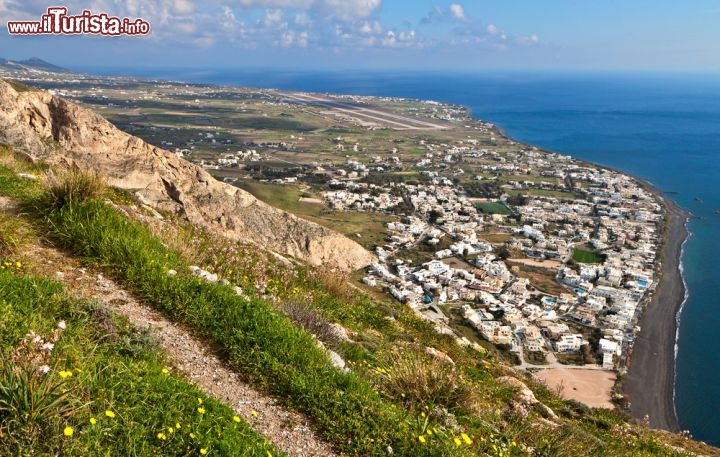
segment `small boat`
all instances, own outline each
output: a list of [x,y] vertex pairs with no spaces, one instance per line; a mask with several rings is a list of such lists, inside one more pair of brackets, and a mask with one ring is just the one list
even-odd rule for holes
[[700,202],[701,204],[702,200],[700,197],[695,197],[692,199],[696,202]]

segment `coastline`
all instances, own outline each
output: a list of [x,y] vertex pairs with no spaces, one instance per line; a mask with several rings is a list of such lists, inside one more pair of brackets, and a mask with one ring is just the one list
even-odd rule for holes
[[[685,300],[685,286],[681,269],[681,260],[682,246],[688,235],[686,224],[688,214],[653,185],[627,172],[572,156],[573,160],[621,173],[632,178],[651,192],[665,206],[666,218],[663,225],[661,252],[659,259],[663,264],[656,278],[657,286],[650,301],[645,307],[640,318],[641,331],[637,334],[630,366],[622,386],[624,391],[630,395],[630,409],[634,417],[641,419],[648,414],[651,427],[677,431],[678,426],[674,403],[675,365],[677,326],[677,315]],[[520,145],[535,147],[535,146],[516,139],[509,135],[504,128],[493,122],[475,117],[470,108],[466,107],[468,117],[476,121],[492,123],[492,127],[499,135]],[[537,147],[545,152],[565,153]],[[228,84],[208,84],[221,87]],[[376,96],[364,96],[372,99]]]
[[[685,241],[690,237],[687,227],[690,214],[669,198],[659,189],[646,180],[620,169],[595,163],[573,156],[574,160],[617,172],[629,176],[654,195],[664,207],[666,216],[662,229],[662,243],[658,261],[662,263],[657,279],[657,286],[650,300],[646,302],[638,323],[640,330],[637,334],[627,373],[621,383],[622,392],[628,394],[630,402],[630,412],[634,418],[642,420],[648,417],[650,427],[675,432],[680,432],[675,405],[675,371],[679,322],[679,315],[686,300],[686,286],[682,270],[682,255]],[[504,138],[525,146],[533,146],[513,138],[499,125],[493,123],[493,128]],[[543,148],[538,148],[545,152],[564,154],[564,153]]]
[[623,384],[623,391],[629,395],[631,413],[635,418],[642,419],[649,416],[649,427],[678,432],[679,427],[674,404],[675,362],[678,325],[677,316],[685,301],[686,291],[681,265],[683,245],[689,234],[686,224],[689,214],[674,202],[664,196],[655,188],[648,184],[650,188],[664,204],[667,216],[660,259],[662,263],[657,286],[639,321],[640,329],[634,346],[629,368]]

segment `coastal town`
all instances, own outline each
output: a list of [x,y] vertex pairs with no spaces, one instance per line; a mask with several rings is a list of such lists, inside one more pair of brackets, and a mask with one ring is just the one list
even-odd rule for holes
[[[604,369],[622,369],[634,343],[638,316],[645,298],[654,289],[654,267],[660,241],[659,227],[664,214],[660,205],[649,191],[622,173],[580,164],[567,157],[526,148],[510,155],[472,146],[472,141],[466,146],[425,144],[429,152],[415,164],[425,182],[417,184],[393,183],[379,185],[357,182],[368,167],[351,161],[329,182],[323,196],[329,208],[345,211],[390,211],[403,206],[401,221],[387,223],[387,243],[375,249],[379,261],[371,266],[362,280],[368,286],[385,290],[397,300],[408,305],[442,329],[450,322],[441,305],[455,304],[465,320],[487,340],[519,354],[535,353],[533,359],[542,363],[571,355],[590,355],[581,361],[596,359]],[[485,163],[471,179],[491,182],[502,174],[518,175],[502,186],[498,200],[469,197],[462,187],[454,185],[450,176],[465,172],[457,165],[471,158]],[[520,272],[523,266],[553,275],[563,292],[550,294]],[[418,265],[402,254],[422,244],[433,258]],[[488,242],[488,238],[497,240],[499,235],[505,235],[504,243]],[[545,177],[549,180],[526,179],[522,176]],[[361,174],[349,177],[353,171]]]
[[[97,107],[121,126],[204,167],[220,180],[254,191],[248,183],[256,182],[278,190],[270,193],[298,192],[301,196],[286,208],[289,212],[310,205],[320,224],[324,216],[357,214],[384,221],[372,238],[350,229],[343,231],[374,252],[378,259],[357,277],[360,284],[411,308],[440,332],[456,335],[461,343],[476,346],[477,336],[503,350],[522,368],[584,368],[624,373],[631,359],[639,318],[655,288],[665,211],[658,196],[629,175],[514,142],[490,123],[472,119],[467,110],[460,106],[395,98],[320,95],[263,90],[206,87],[177,83],[154,84],[146,91],[127,92],[117,81],[80,77],[76,80],[42,82],[52,91]],[[156,101],[161,94],[176,107],[192,113],[201,105],[204,114],[187,127],[187,119],[167,111],[158,118]],[[231,110],[238,119],[232,122],[213,115]],[[252,128],[237,129],[244,119],[254,123]]]
[[[319,197],[300,199],[323,204],[332,213],[354,212],[395,215],[396,219],[385,224],[384,241],[373,247],[378,260],[366,270],[361,280],[366,287],[382,291],[434,324],[439,332],[457,334],[454,315],[488,341],[517,356],[516,362],[523,368],[569,366],[624,372],[635,341],[640,314],[656,285],[655,277],[664,211],[656,195],[633,178],[619,172],[584,163],[566,156],[524,146],[496,135],[492,125],[478,122],[475,128],[484,134],[440,145],[420,138],[414,146],[423,152],[410,158],[400,156],[397,147],[380,154],[348,155],[346,161],[323,160],[288,169],[273,179],[256,173],[253,178],[276,185],[294,186],[304,182],[314,183]],[[254,145],[262,150],[249,149],[198,163],[215,172],[236,168],[258,170],[253,164],[268,159],[268,150],[288,149],[288,143]],[[358,142],[339,137],[332,139],[337,153],[365,151]],[[225,175],[224,180],[235,184],[239,179]]]

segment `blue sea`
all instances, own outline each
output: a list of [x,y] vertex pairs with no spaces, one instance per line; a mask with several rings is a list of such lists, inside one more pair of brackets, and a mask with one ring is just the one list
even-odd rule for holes
[[511,136],[521,141],[629,172],[652,183],[696,217],[689,224],[691,236],[685,246],[683,264],[688,296],[680,317],[675,388],[676,411],[681,429],[689,429],[695,438],[720,446],[720,237],[720,201],[720,75],[678,74],[558,73],[530,73],[508,72],[447,74],[422,72],[309,72],[245,69],[212,72],[182,71],[152,72],[140,75],[187,81],[332,93],[409,97],[461,104],[471,108],[473,116],[499,125]]

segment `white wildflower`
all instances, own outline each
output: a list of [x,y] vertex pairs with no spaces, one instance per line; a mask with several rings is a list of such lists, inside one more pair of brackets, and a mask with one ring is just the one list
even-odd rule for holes
[[38,369],[41,373],[45,374],[49,372],[52,369],[47,365],[43,365],[38,368]]
[[42,350],[52,351],[54,347],[54,345],[53,343],[45,342],[41,347]]
[[63,320],[61,320],[58,324],[58,328],[62,329],[62,330],[66,329],[66,322]]

